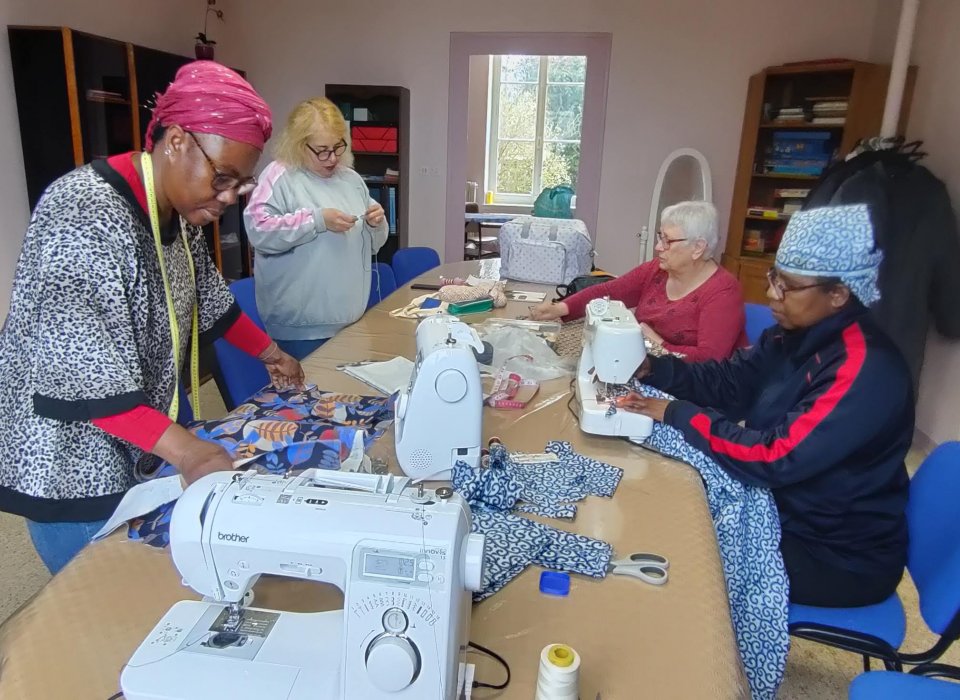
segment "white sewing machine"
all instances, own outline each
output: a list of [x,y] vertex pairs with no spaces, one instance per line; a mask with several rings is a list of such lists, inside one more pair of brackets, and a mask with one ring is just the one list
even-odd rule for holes
[[450,479],[454,463],[462,461],[475,468],[480,460],[483,396],[479,369],[474,351],[483,352],[483,344],[475,330],[451,315],[441,314],[421,320],[416,331],[417,353],[414,370],[408,387],[400,393],[396,403],[395,444],[398,462],[405,475],[418,479]]
[[646,351],[642,330],[634,315],[622,302],[602,298],[593,300],[587,305],[582,351],[578,367],[576,394],[580,427],[584,432],[601,435],[623,436],[636,441],[645,440],[652,432],[653,421],[649,417],[619,409],[613,410],[607,386],[627,383],[645,359]]
[[[173,559],[186,584],[207,597],[206,602],[182,601],[169,610],[132,656],[121,675],[121,686],[126,700],[312,700],[455,699],[468,638],[472,591],[481,587],[484,537],[470,533],[471,517],[468,505],[449,488],[435,491],[413,488],[408,478],[309,470],[297,477],[221,472],[206,476],[189,487],[174,508],[170,533]],[[333,584],[344,592],[344,610],[314,613],[279,612],[241,605],[260,574],[273,574]]]

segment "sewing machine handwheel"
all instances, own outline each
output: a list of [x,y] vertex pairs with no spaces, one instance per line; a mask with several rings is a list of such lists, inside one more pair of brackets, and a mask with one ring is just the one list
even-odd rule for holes
[[377,638],[368,647],[366,657],[366,666],[371,682],[379,689],[385,692],[397,692],[409,686],[420,671],[420,656],[415,646],[405,637],[385,635]]

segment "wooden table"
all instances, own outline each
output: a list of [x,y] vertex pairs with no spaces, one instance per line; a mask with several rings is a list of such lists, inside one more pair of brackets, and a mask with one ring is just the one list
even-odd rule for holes
[[[570,398],[568,379],[545,383],[528,411],[484,410],[484,435],[499,435],[510,449],[541,452],[547,439],[567,439],[581,452],[626,470],[614,499],[586,498],[573,522],[541,520],[549,525],[609,541],[619,554],[640,550],[662,553],[670,559],[670,581],[660,588],[620,575],[599,581],[574,575],[569,597],[548,597],[538,592],[539,568],[529,567],[501,591],[474,607],[471,639],[503,655],[512,668],[513,681],[505,692],[475,690],[474,698],[534,698],[540,651],[547,644],[563,641],[582,655],[581,699],[632,700],[639,698],[736,698],[749,696],[733,633],[717,545],[701,482],[693,469],[620,440],[583,435],[567,405]],[[0,629],[0,696],[5,700],[70,698],[104,700],[118,690],[119,670],[159,618],[176,600],[198,597],[182,585],[167,551],[128,541],[119,533],[87,548]],[[392,318],[388,313],[421,293],[406,285],[318,350],[303,363],[309,380],[328,390],[372,393],[371,389],[333,368],[340,362],[362,359],[388,359],[400,353],[413,358],[415,321]],[[257,606],[302,611],[329,609],[343,604],[338,591],[303,581],[265,578],[256,588]],[[449,264],[417,279],[423,283],[444,276],[496,275],[499,260]],[[476,654],[479,681],[500,682],[503,670]],[[393,458],[392,431],[374,445],[372,455]],[[526,313],[526,303],[512,303],[495,314],[512,317]],[[536,285],[514,283],[516,289],[537,289]]]

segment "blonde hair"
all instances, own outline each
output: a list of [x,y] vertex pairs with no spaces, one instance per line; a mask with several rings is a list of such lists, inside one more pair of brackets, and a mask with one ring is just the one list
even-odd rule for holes
[[275,146],[274,153],[276,159],[289,167],[302,168],[307,167],[308,159],[316,157],[307,149],[307,141],[321,129],[326,130],[338,140],[344,140],[349,146],[339,158],[339,165],[350,168],[353,164],[353,155],[349,145],[346,123],[339,108],[327,98],[316,97],[299,103],[290,114]]

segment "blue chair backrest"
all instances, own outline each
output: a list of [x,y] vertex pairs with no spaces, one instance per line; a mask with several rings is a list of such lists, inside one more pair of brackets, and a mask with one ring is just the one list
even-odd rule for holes
[[[226,408],[231,411],[269,383],[269,377],[262,362],[240,350],[221,338],[214,342],[214,350],[219,368],[217,380]],[[255,286],[254,278],[250,277],[231,283],[230,288],[243,312],[263,330],[264,327],[256,307]]]
[[397,287],[403,286],[416,277],[440,265],[440,258],[436,251],[428,247],[411,247],[400,249],[394,253],[391,263],[396,281]]
[[[191,399],[182,381],[178,385],[179,408],[178,410],[177,423],[182,426],[186,426],[194,420],[194,413],[192,408]],[[195,391],[199,391],[198,387]]]
[[397,285],[392,268],[385,263],[376,262],[372,265],[371,278],[371,285],[367,309],[380,302],[396,290]]
[[763,304],[745,303],[746,329],[748,340],[751,345],[755,344],[759,339],[763,331],[776,323],[769,306]]
[[960,609],[960,442],[948,442],[940,445],[925,459],[911,481],[907,517],[910,536],[908,567],[918,590],[921,614],[930,629],[939,634],[943,633]]

